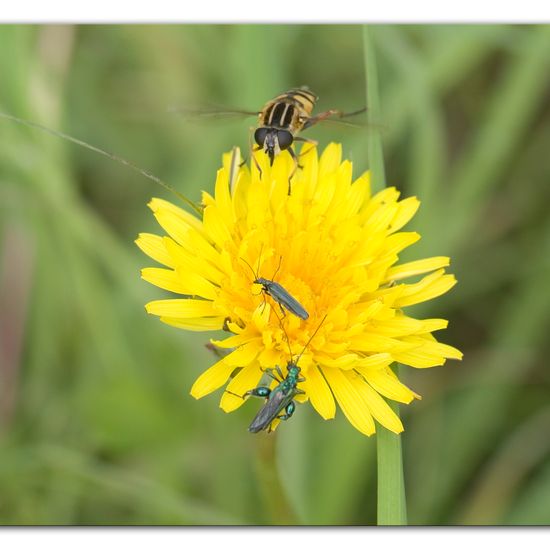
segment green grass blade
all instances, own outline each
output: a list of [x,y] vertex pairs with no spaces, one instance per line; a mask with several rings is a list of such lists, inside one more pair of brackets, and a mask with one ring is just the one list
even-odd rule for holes
[[[406,505],[402,458],[401,437],[381,427],[377,433],[378,491],[378,508],[377,521],[379,525],[406,525]],[[381,109],[380,105],[375,54],[370,29],[365,25],[364,30],[364,45],[366,69],[367,91],[367,104],[369,120],[380,120]],[[385,188],[385,177],[383,155],[380,133],[374,130],[369,136],[368,145],[368,154],[373,190],[379,190]],[[400,413],[397,405],[391,405],[396,414]]]

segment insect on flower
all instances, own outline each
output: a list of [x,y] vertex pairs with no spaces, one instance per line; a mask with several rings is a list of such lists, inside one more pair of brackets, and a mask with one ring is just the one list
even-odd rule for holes
[[270,295],[279,305],[284,317],[286,314],[283,308],[284,308],[303,320],[307,320],[309,318],[309,314],[301,304],[280,284],[274,281],[276,275],[280,269],[282,260],[282,256],[281,255],[278,266],[271,280],[258,276],[258,273],[260,258],[258,260],[258,268],[255,272],[251,265],[243,258],[241,258],[252,271],[255,278],[254,283],[262,286],[262,291],[264,294],[264,306],[265,304],[265,295]]
[[185,114],[209,116],[230,116],[235,115],[258,116],[258,125],[255,129],[251,127],[250,145],[251,155],[262,179],[262,168],[253,153],[262,150],[269,158],[269,162],[272,167],[275,157],[283,151],[288,151],[294,161],[294,167],[288,178],[288,194],[291,195],[291,181],[299,165],[298,157],[292,147],[295,141],[299,141],[317,145],[317,141],[299,136],[299,133],[322,121],[335,122],[352,126],[357,126],[341,119],[357,115],[365,112],[366,108],[347,113],[336,109],[331,109],[312,116],[315,105],[319,97],[306,86],[288,90],[267,102],[260,111],[254,111],[210,109],[199,111],[187,110],[179,111]]
[[[305,382],[305,378],[300,375],[301,369],[298,365],[301,357],[325,320],[326,314],[294,362],[287,335],[286,338],[291,359],[287,362],[287,373],[286,378],[278,365],[274,368],[265,369],[266,374],[279,383],[272,389],[266,386],[259,386],[246,392],[241,398],[245,399],[248,395],[266,398],[266,402],[252,421],[248,429],[251,433],[257,433],[263,430],[272,431],[272,424],[275,419],[288,420],[294,413],[296,406],[294,400],[295,396],[306,393],[297,387],[298,383]],[[281,327],[285,333],[284,328],[280,319]],[[277,375],[273,374],[276,370]]]
[[[417,232],[401,230],[413,217],[420,203],[414,196],[399,201],[399,192],[391,187],[372,194],[369,172],[354,178],[351,163],[342,157],[340,144],[331,144],[320,154],[309,144],[304,144],[303,169],[294,174],[292,195],[287,194],[288,178],[294,167],[290,155],[279,155],[271,168],[267,155],[257,155],[265,176],[262,181],[252,161],[240,165],[238,151],[224,155],[212,193],[203,192],[204,215],[197,220],[169,202],[155,198],[149,205],[162,229],[162,234],[141,233],[135,243],[158,264],[143,268],[142,279],[177,295],[148,302],[145,310],[171,326],[195,332],[229,331],[210,342],[229,352],[199,374],[190,391],[197,400],[224,387],[219,406],[228,414],[245,404],[245,392],[268,399],[251,429],[273,429],[282,418],[294,413],[292,402],[305,400],[326,420],[333,419],[339,409],[354,427],[367,436],[374,434],[378,425],[399,434],[405,428],[387,401],[409,403],[421,397],[401,382],[390,366],[395,362],[415,368],[431,368],[462,357],[460,351],[441,342],[432,334],[445,328],[448,321],[438,318],[413,318],[406,308],[449,292],[457,280],[445,271],[450,259],[443,256],[400,262],[400,253],[419,239]],[[305,321],[287,313],[282,331],[279,307],[269,298],[264,307],[251,290],[251,269],[244,267],[243,256],[253,267],[261,255],[260,274],[270,277],[282,256],[282,264],[276,279],[297,298],[311,316]],[[311,342],[311,334],[326,312],[331,312]],[[260,382],[268,372],[272,376],[271,385]],[[305,349],[297,359],[295,352]]]

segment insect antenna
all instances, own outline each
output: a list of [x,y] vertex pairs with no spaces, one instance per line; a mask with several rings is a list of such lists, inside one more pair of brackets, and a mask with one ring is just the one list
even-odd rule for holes
[[259,269],[262,251],[263,251],[263,242],[262,245],[260,249],[260,255],[258,259],[258,263],[256,271],[251,265],[245,258],[241,257],[240,258],[251,270],[253,274],[255,280],[259,278]]
[[57,137],[62,138],[88,149],[107,157],[124,165],[137,172],[158,184],[177,196],[186,204],[202,217],[202,208],[189,199],[184,195],[156,176],[146,170],[141,168],[124,158],[106,151],[81,140],[59,131],[53,130],[40,124],[16,117],[15,116],[0,112],[0,117],[41,131]]
[[280,258],[278,266],[276,270],[273,275],[271,280],[274,281],[276,275],[280,269],[282,262],[282,256],[280,256]]
[[253,275],[254,279],[257,279],[258,278],[256,273],[252,267],[248,262],[247,260],[241,257],[240,259],[250,268]]
[[279,321],[280,326],[284,333],[286,338],[287,344],[289,349],[290,361],[292,361],[292,352],[291,350],[289,338],[285,328],[284,327],[282,320],[282,318],[273,310]]
[[314,332],[305,345],[302,351],[294,363],[297,367],[297,365],[301,357],[315,336],[319,330],[326,319],[328,314],[326,314],[321,321],[317,327]]

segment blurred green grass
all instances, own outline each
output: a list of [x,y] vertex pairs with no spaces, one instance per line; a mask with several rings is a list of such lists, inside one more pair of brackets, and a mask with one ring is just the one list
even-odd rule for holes
[[[187,394],[194,379],[213,360],[203,347],[207,335],[186,334],[145,315],[143,303],[162,294],[139,279],[139,269],[149,263],[132,242],[138,232],[158,230],[145,204],[151,196],[173,197],[125,167],[63,141],[6,121],[0,121],[0,493],[0,524],[268,524],[254,472],[255,444],[246,428],[256,403],[227,416],[217,407],[217,394],[196,402]],[[550,184],[550,26],[373,26],[379,71],[386,178],[406,195],[418,194],[423,206],[410,226],[424,236],[403,258],[450,254],[459,283],[449,295],[415,309],[416,314],[450,318],[450,328],[438,337],[465,352],[464,362],[430,370],[401,369],[406,381],[425,399],[402,409],[406,431],[403,438],[408,515],[411,524],[550,524],[548,330],[550,318]],[[255,110],[276,93],[306,83],[321,96],[319,108],[356,109],[364,104],[364,65],[360,26],[220,25],[174,26],[5,26],[0,26],[0,110],[59,129],[138,163],[194,199],[212,186],[222,153],[237,144],[247,151],[249,121],[193,125],[166,110],[198,101]],[[310,524],[373,524],[376,520],[375,442],[360,435],[341,418],[326,423],[305,406],[279,433],[279,471],[301,521]],[[357,174],[366,168],[366,132],[326,125],[310,131],[323,144],[341,140]]]

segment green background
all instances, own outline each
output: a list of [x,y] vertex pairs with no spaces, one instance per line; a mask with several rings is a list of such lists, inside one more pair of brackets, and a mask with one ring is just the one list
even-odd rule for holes
[[[246,429],[260,402],[251,401],[230,416],[218,409],[219,392],[196,402],[188,393],[194,379],[216,359],[203,347],[209,334],[178,331],[145,314],[143,304],[166,294],[140,280],[139,269],[152,264],[132,242],[140,231],[161,232],[145,204],[152,195],[178,200],[126,167],[61,139],[0,119],[0,524],[276,524],[255,469],[259,440]],[[382,132],[388,184],[421,199],[421,210],[407,228],[424,236],[402,259],[450,254],[459,284],[446,296],[409,310],[414,315],[448,318],[451,326],[437,338],[464,351],[464,360],[426,371],[402,367],[401,378],[424,398],[402,409],[405,477],[409,524],[550,524],[550,374],[548,369],[550,305],[550,26],[373,26],[379,75],[382,119],[376,123]],[[201,125],[168,109],[211,104],[255,110],[288,87],[307,84],[320,96],[319,109],[355,110],[366,104],[362,29],[357,26],[89,26],[0,26],[0,110],[63,131],[134,161],[197,201],[201,189],[212,190],[222,153],[239,144],[246,153],[251,120],[214,120]],[[355,431],[340,413],[327,423],[306,406],[278,430],[277,461],[282,482],[299,521],[310,525],[376,523],[376,441]],[[367,168],[367,131],[326,124],[307,131],[324,145],[331,140],[342,142],[345,156],[353,160],[356,175]]]

